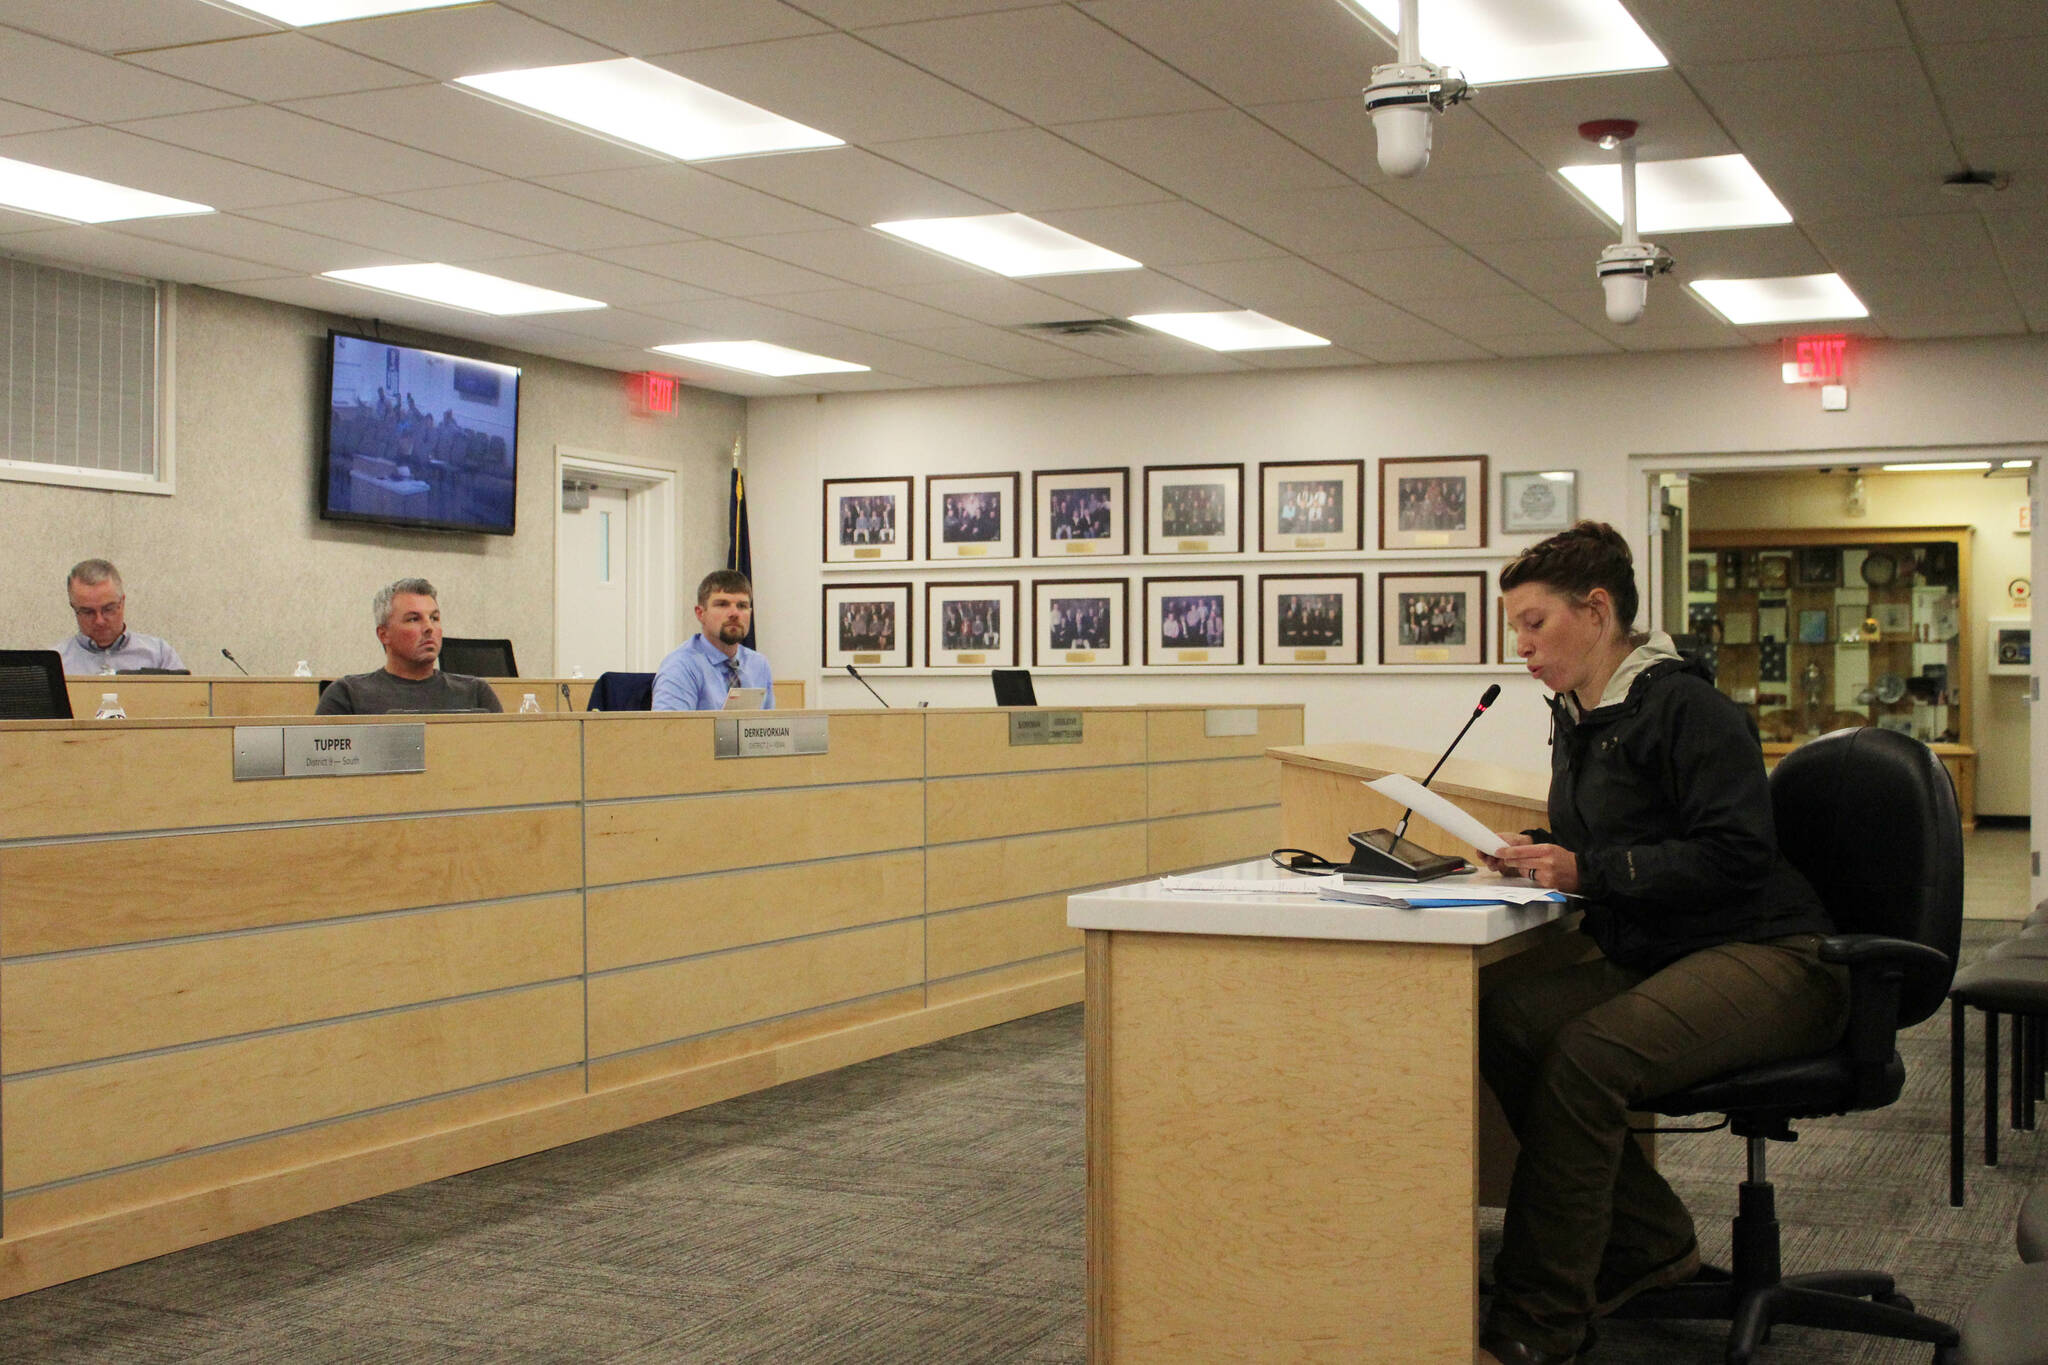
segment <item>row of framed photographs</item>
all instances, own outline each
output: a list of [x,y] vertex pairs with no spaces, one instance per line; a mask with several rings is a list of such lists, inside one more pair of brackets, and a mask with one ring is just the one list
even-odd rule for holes
[[[1379,549],[1483,549],[1487,543],[1487,456],[1379,460]],[[1318,553],[1364,549],[1365,460],[1321,462],[1269,462],[1257,466],[1255,516],[1261,553]],[[1143,469],[1143,553],[1147,555],[1242,554],[1245,542],[1246,468],[1243,464],[1149,466]],[[1032,549],[1038,559],[1130,554],[1130,468],[1042,470],[1032,473]],[[930,561],[1017,559],[1022,542],[1022,475],[1012,472],[924,476],[926,557]],[[835,566],[916,560],[915,476],[824,480],[824,563]],[[1569,527],[1575,516],[1575,472],[1551,471],[1502,474],[1503,530],[1511,533],[1556,531]]]
[[[1237,666],[1246,663],[1247,618],[1243,575],[1162,577],[925,583],[922,663],[929,668],[1062,667],[1123,667],[1132,664],[1132,589],[1138,594],[1140,657],[1146,666]],[[1377,576],[1377,662],[1382,665],[1468,665],[1489,663],[1485,572],[1443,573],[1385,573]],[[1257,663],[1270,666],[1361,666],[1365,661],[1365,574],[1349,574],[1257,576]],[[823,590],[822,664],[828,671],[846,667],[905,668],[916,665],[916,585],[901,583],[827,584]],[[1492,639],[1500,646],[1493,663],[1514,662],[1518,654],[1496,602]],[[1029,605],[1028,625],[1019,612]]]

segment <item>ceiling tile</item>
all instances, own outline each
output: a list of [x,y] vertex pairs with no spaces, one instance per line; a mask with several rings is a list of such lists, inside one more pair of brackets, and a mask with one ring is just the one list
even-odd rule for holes
[[690,49],[756,42],[826,31],[827,26],[780,0],[504,0],[506,7],[559,26],[630,56],[641,57]]
[[736,238],[733,244],[826,274],[847,283],[900,292],[895,286],[989,279],[983,272],[868,229],[848,227],[834,230]]
[[588,256],[567,252],[492,260],[488,269],[492,274],[541,287],[602,300],[617,307],[643,311],[649,305],[715,296],[716,291],[704,290],[691,285]]
[[1605,234],[1592,233],[1570,237],[1480,244],[1472,249],[1472,255],[1525,288],[1548,297],[1584,288],[1599,292],[1595,268],[1600,251],[1611,239]]
[[1620,348],[1582,327],[1566,331],[1489,337],[1485,344],[1487,349],[1502,357],[1528,358],[1588,354],[1612,354]]
[[299,32],[277,32],[257,36],[168,48],[133,55],[129,59],[138,65],[255,100],[272,101],[346,93],[420,83],[420,76],[319,41]]
[[318,39],[439,80],[480,73],[608,59],[620,54],[605,46],[494,3],[481,3],[321,25],[303,30]]
[[335,189],[108,127],[77,126],[0,141],[0,154],[56,168],[227,209],[300,202],[334,197]]
[[[1658,241],[1675,257],[1675,275],[1681,280],[1718,277],[1743,278],[1821,273],[1835,268],[1813,244],[1807,233],[1795,225],[1663,235]],[[1592,258],[1588,257],[1587,278],[1592,279]]]
[[395,193],[387,197],[405,205],[477,226],[489,227],[572,251],[673,241],[689,235],[681,229],[574,197],[549,188],[518,181],[502,180],[476,185]]
[[1379,196],[1455,243],[1465,245],[1571,235],[1599,221],[1568,193],[1559,179],[1536,171],[1510,175],[1461,177],[1425,174],[1413,180],[1387,181],[1376,188]]
[[935,350],[1041,379],[1074,378],[1130,373],[1127,367],[1094,357],[1084,356],[1065,347],[995,326],[957,326],[905,333],[902,338]]
[[1944,267],[1912,272],[1890,271],[1851,281],[1858,295],[1870,309],[1875,320],[1890,330],[1894,320],[1912,315],[1933,316],[2005,316],[2008,325],[1997,330],[2024,330],[2012,324],[2020,315],[2002,271],[1993,265],[1973,267]]
[[90,122],[106,122],[218,108],[239,103],[237,97],[16,30],[0,29],[0,87],[11,101]]
[[136,3],[132,0],[9,0],[5,7],[5,23],[66,43],[104,53],[209,42],[270,31],[270,24],[211,5],[187,3]]
[[1245,113],[1232,109],[1065,125],[1056,131],[1111,161],[1204,206],[1226,211],[1230,204],[1290,190],[1332,187],[1350,183],[1345,173],[1306,152]]
[[1375,363],[1369,357],[1335,346],[1313,348],[1241,352],[1236,357],[1249,366],[1263,370],[1358,367]]
[[664,55],[657,63],[699,82],[848,141],[865,143],[976,132],[1019,126],[1019,119],[988,102],[849,35],[832,34]]
[[1379,296],[1404,305],[1425,304],[1432,300],[1494,297],[1521,292],[1521,287],[1466,251],[1455,247],[1431,247],[1317,256],[1315,262]]
[[[1679,73],[1669,69],[1559,81],[1542,81],[1487,87],[1472,107],[1497,129],[1512,129],[1512,140],[1544,171],[1567,165],[1610,163],[1617,157],[1582,139],[1576,131],[1592,110],[1604,111],[1598,116],[1634,118],[1640,125],[1634,140],[1640,161],[1653,161],[1728,154],[1739,149]],[[1448,141],[1463,130],[1447,118],[1438,133]]]
[[1942,43],[1926,46],[1922,52],[1950,127],[1959,138],[1994,137],[2022,131],[2038,134],[2048,119],[2048,29],[2040,37],[1970,43]]
[[1149,269],[1042,278],[1032,282],[1038,290],[1075,303],[1084,314],[1126,318],[1139,313],[1210,311],[1229,309],[1230,303],[1182,281]]
[[1153,202],[1170,198],[1168,192],[1043,129],[1027,128],[941,138],[885,143],[873,149],[883,156],[1011,210],[1030,213],[1056,209],[1084,208]]
[[1366,306],[1332,303],[1300,305],[1288,311],[1283,319],[1380,363],[1411,363],[1488,358],[1484,347],[1375,299]]
[[1630,11],[1668,57],[1680,64],[1851,52],[1906,45],[1908,37],[1895,0],[1833,0],[1824,6],[1786,5],[1777,0],[1718,0],[1706,7],[1693,0],[1632,0]]
[[1251,308],[1278,317],[1284,310],[1331,304],[1375,311],[1390,307],[1372,295],[1305,260],[1288,256],[1259,259],[1173,266],[1168,273],[1243,308]]
[[721,293],[744,296],[826,289],[840,285],[841,281],[728,243],[702,240],[687,242],[606,249],[590,253],[598,258]]
[[650,304],[643,311],[669,323],[669,332],[663,343],[718,339],[755,339],[779,341],[818,326],[817,320],[761,303],[735,298],[708,298],[670,303]]
[[711,164],[716,176],[755,188],[847,222],[863,225],[899,219],[982,214],[999,211],[1001,207],[855,147],[848,147],[773,156],[727,160]]
[[711,237],[731,237],[837,228],[840,221],[684,164],[666,164],[545,177],[538,182],[571,195]]
[[287,107],[299,114],[491,171],[494,175],[525,178],[607,168],[656,164],[664,159],[527,114],[456,87],[433,84],[292,102]]
[[1216,95],[1071,6],[1052,5],[868,30],[861,37],[941,77],[1039,125],[1213,108],[1223,103]]
[[1388,44],[1335,0],[1262,0],[1256,5],[1237,0],[1086,0],[1084,12],[1232,102],[1240,105],[1315,97],[1357,97],[1375,65],[1394,59]]
[[0,137],[52,130],[77,125],[77,120],[9,101],[0,100]]
[[440,261],[457,264],[536,255],[541,244],[449,220],[381,200],[361,197],[251,209],[248,216],[399,254],[418,261]]
[[876,290],[856,288],[838,288],[809,292],[774,294],[774,305],[810,317],[883,335],[902,335],[921,329],[957,327],[960,320],[949,314]]
[[313,274],[335,269],[400,263],[404,258],[396,254],[230,214],[133,221],[115,228],[123,234],[259,263],[277,269]]
[[276,107],[250,104],[228,109],[143,120],[124,125],[125,130],[152,139],[256,165],[264,169],[358,193],[375,193],[478,182],[491,177],[478,169]]
[[2035,0],[1974,0],[1962,5],[1954,0],[1896,0],[1921,43],[2030,37],[2048,35],[2048,11]]
[[2026,334],[2030,330],[2040,330],[2038,325],[2030,329],[2026,313],[2017,304],[1989,312],[1975,310],[1959,313],[1932,314],[1916,313],[1886,321],[1884,328],[1885,335],[1901,340]]
[[1161,266],[1284,255],[1284,249],[1192,204],[1176,202],[1046,213],[1037,216],[1051,225],[1149,265]]
[[1245,362],[1233,356],[1203,348],[1163,334],[1141,333],[1126,337],[1081,336],[1063,339],[1062,345],[1077,352],[1145,374],[1240,373],[1249,368]]
[[911,299],[973,321],[1006,327],[1038,322],[1062,321],[1073,317],[1074,304],[1010,280],[983,276],[942,283],[905,285],[893,291]]
[[9,251],[142,277],[201,284],[247,279],[279,273],[276,267],[161,242],[150,241],[102,228],[80,225],[9,235],[6,240]]
[[547,327],[573,335],[601,340],[637,349],[642,349],[672,341],[672,324],[661,319],[620,307],[548,315]]
[[803,0],[806,10],[840,27],[852,29],[953,17],[1043,5],[1048,0]]
[[1276,195],[1268,199],[1238,201],[1230,208],[1231,219],[1270,241],[1304,256],[1405,248],[1423,248],[1444,245],[1442,236],[1367,189],[1354,185]]
[[1984,218],[1968,210],[1950,213],[1879,219],[1824,220],[1805,224],[1807,233],[1825,255],[1831,268],[1853,276],[1872,276],[1882,273],[1923,271],[1938,261],[1946,268],[1985,268],[1996,263],[1991,232]]
[[1701,65],[1686,72],[1687,78],[1782,198],[1787,187],[1764,167],[1773,154],[1795,157],[1820,167],[1885,163],[1921,166],[1953,165],[1953,148],[1918,57],[1902,47],[1842,55],[1805,55],[1793,58]]
[[1432,302],[1425,311],[1429,321],[1458,335],[1490,346],[1492,337],[1549,333],[1570,329],[1570,320],[1554,306],[1539,297],[1523,293],[1515,295],[1457,299],[1440,299]]

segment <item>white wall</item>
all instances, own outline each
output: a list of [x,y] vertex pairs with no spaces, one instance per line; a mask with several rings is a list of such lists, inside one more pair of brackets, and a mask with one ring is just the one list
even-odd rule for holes
[[[367,331],[362,322],[189,286],[178,290],[175,363],[177,493],[168,497],[0,481],[0,554],[10,591],[0,598],[0,639],[19,647],[42,647],[74,631],[62,589],[64,573],[82,557],[109,557],[123,570],[132,628],[169,638],[195,673],[233,673],[218,651],[226,645],[255,673],[286,673],[303,657],[322,675],[368,669],[380,660],[369,609],[375,589],[401,576],[423,575],[436,583],[451,634],[511,638],[523,670],[541,674],[553,667],[555,451],[558,444],[679,473],[678,566],[689,587],[726,554],[726,484],[731,448],[746,419],[742,399],[686,388],[673,419],[634,418],[619,373],[391,328],[391,337],[522,367],[517,529],[512,538],[406,530],[320,520],[315,499],[323,436],[326,330]],[[694,630],[685,589],[673,628],[676,640]]]
[[[1485,453],[1491,458],[1488,550],[1463,559],[1368,554],[1344,569],[1382,570],[1483,569],[1491,574],[1531,537],[1498,536],[1498,477],[1503,470],[1577,469],[1580,514],[1623,524],[1644,555],[1647,497],[1630,457],[1784,451],[1786,464],[1810,462],[1812,452],[2048,439],[2048,349],[2039,338],[1905,343],[1871,343],[1859,352],[1849,412],[1821,413],[1814,390],[1783,386],[1775,349],[1053,383],[967,389],[756,400],[749,407],[748,461],[762,642],[780,676],[820,678],[820,587],[830,577],[820,570],[821,479],[1019,469],[1030,470],[1083,466],[1237,462],[1271,461]],[[1308,704],[1308,740],[1367,739],[1430,748],[1447,742],[1488,680],[1508,685],[1501,702],[1468,742],[1474,751],[1527,769],[1545,766],[1545,715],[1537,688],[1514,669],[1270,671],[1249,667],[1228,672],[1138,671],[1115,675],[1037,673],[1041,702],[1066,705],[1296,698]],[[988,705],[986,677],[875,672],[873,680],[895,704]],[[969,570],[917,568],[863,576],[916,582],[924,581],[1012,576],[986,561]],[[850,679],[821,677],[815,705],[869,705]],[[1118,563],[1116,574],[1196,572],[1168,560]],[[1274,571],[1250,555],[1243,564],[1198,566],[1201,572]],[[1333,561],[1288,555],[1286,571],[1311,571]],[[1368,468],[1368,529],[1378,518],[1376,475]],[[1060,568],[1015,567],[1015,577],[1072,576]]]

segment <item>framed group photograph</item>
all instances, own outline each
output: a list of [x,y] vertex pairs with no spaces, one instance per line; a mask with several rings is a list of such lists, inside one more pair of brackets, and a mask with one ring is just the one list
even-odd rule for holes
[[1072,555],[1122,556],[1128,553],[1128,507],[1129,471],[1126,467],[1070,470],[1038,471],[1033,476],[1035,547],[1037,557],[1062,557]]
[[927,640],[925,654],[927,668],[978,668],[1015,667],[1018,657],[1017,624],[1019,589],[1015,581],[996,582],[930,583],[926,585]]
[[1387,459],[1380,460],[1381,549],[1482,548],[1487,544],[1486,494],[1487,460],[1486,455],[1454,457]]
[[1576,471],[1543,471],[1539,472],[1504,472],[1501,476],[1502,498],[1501,504],[1502,528],[1505,534],[1528,533],[1551,533],[1568,529],[1576,521]]
[[1795,550],[1795,584],[1801,587],[1834,587],[1842,582],[1842,553],[1838,547],[1803,547]]
[[1243,547],[1242,522],[1244,468],[1240,465],[1151,466],[1144,471],[1146,511],[1144,544],[1146,554],[1240,553]]
[[933,475],[926,478],[928,558],[933,559],[1017,559],[1019,552],[1018,527],[1020,476],[1013,472],[964,475]]
[[1165,665],[1237,665],[1243,662],[1243,642],[1241,632],[1242,578],[1234,576],[1147,578],[1144,582],[1146,628],[1145,663]]
[[1362,663],[1362,574],[1331,575],[1262,575],[1259,580],[1261,634],[1259,660],[1261,664],[1356,665]]
[[829,564],[907,561],[913,557],[913,526],[912,477],[861,480],[833,479],[824,480],[824,563]]
[[823,667],[838,670],[850,664],[860,667],[901,668],[911,666],[912,588],[909,583],[827,585],[823,590]]
[[1521,664],[1518,631],[1514,623],[1505,615],[1505,596],[1496,596],[1496,633],[1497,649],[1496,662],[1504,664]]
[[1043,580],[1034,583],[1034,640],[1033,663],[1034,667],[1122,666],[1128,663],[1128,581],[1123,579]]
[[1259,548],[1264,552],[1356,551],[1363,548],[1364,460],[1328,462],[1277,462],[1260,465]]
[[1436,665],[1479,664],[1487,662],[1482,604],[1487,576],[1481,571],[1434,574],[1385,574],[1380,577],[1379,657],[1382,665]]

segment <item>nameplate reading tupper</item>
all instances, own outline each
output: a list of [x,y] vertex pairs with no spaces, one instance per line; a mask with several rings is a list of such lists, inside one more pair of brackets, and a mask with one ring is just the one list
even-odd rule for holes
[[234,778],[240,780],[376,775],[425,772],[424,723],[379,725],[243,726],[235,727]]
[[1011,746],[1077,744],[1083,741],[1083,712],[1069,710],[1011,711],[1009,718]]
[[714,719],[714,756],[719,759],[826,754],[829,748],[829,717],[813,715],[773,719]]

